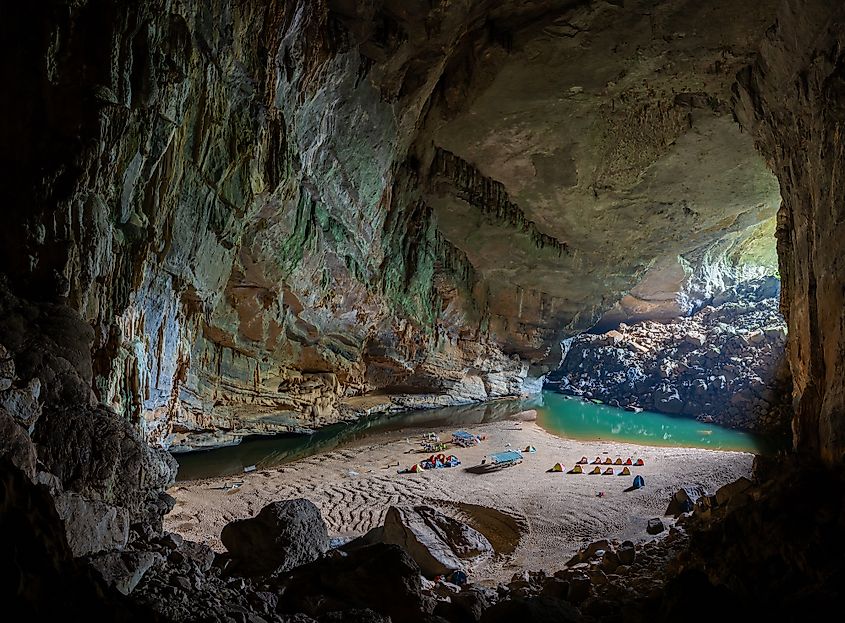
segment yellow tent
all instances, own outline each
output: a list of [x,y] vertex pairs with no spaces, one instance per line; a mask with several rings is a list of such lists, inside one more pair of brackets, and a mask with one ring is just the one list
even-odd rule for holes
[[599,474],[601,473],[601,469],[597,466],[590,472],[588,473],[593,474]]
[[615,465],[622,465],[623,463],[621,457],[617,457],[616,462],[615,460]]
[[610,457],[607,457],[604,462],[604,464],[608,465],[612,464],[612,461]]
[[581,474],[584,472],[579,464],[577,464],[567,473],[574,474]]
[[562,472],[564,471],[564,467],[558,461],[553,467],[548,470],[550,472]]
[[624,476],[630,476],[631,474],[629,467],[625,466],[619,475]]

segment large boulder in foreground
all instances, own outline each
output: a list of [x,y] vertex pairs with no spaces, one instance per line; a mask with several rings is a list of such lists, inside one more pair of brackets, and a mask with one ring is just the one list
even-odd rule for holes
[[420,567],[424,574],[430,576],[443,575],[455,570],[464,570],[493,553],[492,546],[486,537],[468,525],[447,516],[428,506],[415,506],[413,507],[390,507],[386,514],[382,537],[384,542],[401,546],[407,551]]
[[329,549],[329,539],[326,526],[318,508],[306,498],[273,502],[266,506],[253,518],[233,521],[224,527],[221,534],[221,541],[230,553],[237,573],[248,576],[260,576],[289,571],[295,567],[314,561]]
[[281,614],[303,613],[321,620],[329,613],[354,609],[370,609],[395,621],[411,622],[424,621],[435,605],[432,599],[424,595],[420,569],[406,551],[394,545],[377,543],[348,553],[336,550],[316,561],[293,570],[289,575],[278,580],[279,585],[273,588],[280,596],[277,610]]

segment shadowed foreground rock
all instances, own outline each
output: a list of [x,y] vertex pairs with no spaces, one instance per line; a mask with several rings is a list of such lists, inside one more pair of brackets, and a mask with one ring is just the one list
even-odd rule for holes
[[253,518],[234,521],[226,525],[221,532],[221,540],[231,555],[233,565],[241,575],[259,576],[285,572],[316,559],[329,549],[329,540],[326,526],[318,508],[306,498],[269,503]]

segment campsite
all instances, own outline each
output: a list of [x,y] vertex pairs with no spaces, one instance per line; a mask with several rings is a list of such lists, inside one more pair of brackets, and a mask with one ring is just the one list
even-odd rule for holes
[[[518,427],[506,421],[474,426],[467,434],[486,437],[478,443],[457,447],[451,443],[453,429],[425,431],[411,429],[387,432],[272,469],[258,469],[239,478],[244,484],[232,489],[224,479],[183,482],[173,490],[177,505],[167,517],[167,527],[223,551],[219,538],[221,528],[232,519],[248,516],[272,500],[307,497],[317,505],[328,525],[331,538],[343,541],[359,536],[382,523],[388,506],[425,504],[469,524],[490,538],[497,555],[482,568],[473,571],[470,581],[490,584],[511,578],[515,567],[554,570],[579,547],[598,538],[629,539],[636,542],[654,538],[645,531],[650,518],[662,517],[670,526],[674,518],[664,516],[667,498],[683,486],[700,486],[710,491],[751,472],[752,454],[565,439],[549,433],[534,423],[524,422]],[[401,475],[396,471],[432,458],[455,456],[461,463],[449,468],[419,469]],[[422,451],[422,443],[445,443],[448,447],[436,453]],[[494,463],[491,456],[499,454],[502,461],[515,459],[508,467]],[[559,463],[561,472],[548,472]],[[645,486],[633,486],[638,477]]]

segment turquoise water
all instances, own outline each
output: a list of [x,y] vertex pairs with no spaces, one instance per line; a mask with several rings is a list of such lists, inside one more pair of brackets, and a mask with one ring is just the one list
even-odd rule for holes
[[545,429],[561,437],[585,440],[601,440],[629,442],[645,445],[701,448],[717,450],[731,450],[758,453],[767,452],[770,444],[765,440],[752,434],[698,421],[688,417],[674,416],[646,411],[634,413],[617,408],[592,403],[551,392],[544,392],[541,406],[535,407],[538,412],[537,423]]
[[242,474],[245,467],[255,465],[260,469],[275,466],[321,452],[329,451],[377,433],[402,430],[412,437],[429,430],[448,434],[455,430],[507,419],[523,409],[537,409],[537,424],[557,436],[590,441],[608,440],[650,445],[695,447],[718,450],[734,450],[758,453],[769,451],[770,443],[751,434],[699,422],[689,418],[648,412],[635,413],[566,397],[557,393],[544,391],[541,396],[528,400],[509,400],[364,418],[352,424],[338,424],[321,429],[314,433],[248,439],[236,446],[174,455],[179,465],[178,480],[221,477]]

